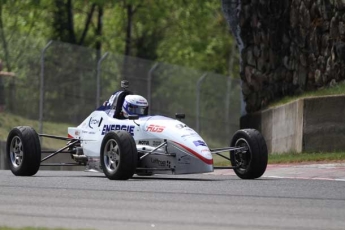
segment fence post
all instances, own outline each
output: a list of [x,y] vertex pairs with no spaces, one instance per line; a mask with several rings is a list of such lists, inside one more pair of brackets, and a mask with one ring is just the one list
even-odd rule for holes
[[96,98],[96,108],[98,108],[100,103],[99,104],[100,98],[100,81],[101,69],[101,65],[102,61],[106,58],[109,53],[107,51],[99,60],[97,64],[97,75],[96,79],[97,83]]
[[204,74],[198,79],[196,87],[197,88],[196,91],[196,95],[197,99],[196,104],[196,130],[199,134],[200,124],[199,118],[200,116],[200,89],[202,81],[204,80],[207,75],[207,73]]
[[[41,53],[41,66],[40,83],[40,94],[39,111],[39,133],[42,133],[43,131],[43,116],[44,98],[44,70],[45,61],[44,63],[45,52],[53,42],[51,39],[43,49]],[[42,138],[41,141],[42,143]]]
[[159,65],[159,63],[155,63],[151,69],[149,70],[148,74],[147,91],[147,96],[148,100],[149,108],[148,114],[151,114],[151,96],[152,98],[151,89],[152,79],[153,75],[152,75],[154,71]]
[[229,125],[230,117],[230,94],[232,83],[232,81],[230,75],[227,79],[227,86],[225,106],[226,110],[225,120],[226,122],[226,130],[228,136],[230,134],[229,127],[230,123]]

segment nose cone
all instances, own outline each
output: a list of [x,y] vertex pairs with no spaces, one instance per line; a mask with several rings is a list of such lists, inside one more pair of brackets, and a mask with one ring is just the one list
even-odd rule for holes
[[175,142],[174,140],[174,143],[182,148],[190,154],[197,158],[203,162],[208,165],[213,165],[213,159],[210,150],[204,141],[203,141],[200,136],[200,139],[196,138],[198,140],[193,140],[182,142]]
[[172,119],[159,116],[154,116],[147,120],[144,127],[144,130],[151,135],[155,136],[156,138],[169,140],[186,153],[201,162],[207,165],[213,165],[213,160],[212,155],[209,148],[206,143],[197,132],[190,128],[185,124],[177,120]]
[[[213,165],[213,160],[212,155],[209,148],[206,143],[199,134],[192,129],[188,127],[185,124],[181,123],[174,126],[178,128],[174,131],[179,134],[178,135],[175,140],[174,143],[179,146],[181,147],[190,154],[197,158],[203,162],[208,165]],[[182,128],[181,124],[185,125]]]

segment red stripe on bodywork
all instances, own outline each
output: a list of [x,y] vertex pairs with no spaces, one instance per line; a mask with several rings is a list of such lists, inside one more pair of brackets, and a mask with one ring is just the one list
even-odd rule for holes
[[74,137],[72,135],[68,134],[68,138],[69,138],[73,139]]
[[199,154],[186,146],[183,145],[179,143],[173,141],[173,142],[186,150],[190,153],[194,155],[196,157],[201,160],[205,163],[211,165],[213,165],[213,159],[208,159]]

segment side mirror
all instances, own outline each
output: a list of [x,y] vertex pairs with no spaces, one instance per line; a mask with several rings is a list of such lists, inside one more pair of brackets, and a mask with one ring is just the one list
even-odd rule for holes
[[185,114],[180,113],[176,113],[175,115],[176,119],[182,120],[180,119],[185,119]]
[[128,119],[131,120],[138,120],[139,119],[139,115],[128,115]]

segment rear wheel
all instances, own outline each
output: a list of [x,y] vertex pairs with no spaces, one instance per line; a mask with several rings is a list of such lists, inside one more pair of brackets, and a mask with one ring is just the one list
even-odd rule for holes
[[244,149],[241,151],[231,151],[230,155],[232,166],[239,167],[234,169],[237,176],[243,179],[253,179],[261,177],[264,173],[266,169],[268,160],[268,153],[266,143],[261,133],[254,129],[244,129],[236,132],[233,137],[231,143],[231,147],[241,147]]
[[9,134],[7,139],[6,154],[7,159],[10,169],[14,175],[19,176],[31,176],[37,173],[39,169],[41,161],[41,148],[39,139],[38,135],[34,129],[30,127],[26,126],[21,126],[12,129]]
[[132,177],[135,171],[137,165],[137,161],[138,155],[135,142],[132,136],[128,132],[121,130],[113,131],[106,134],[102,142],[100,158],[103,171],[107,178],[111,180],[126,180]]

